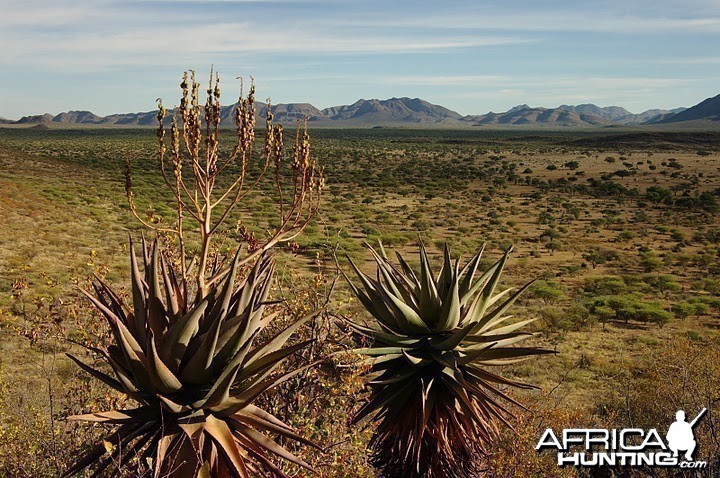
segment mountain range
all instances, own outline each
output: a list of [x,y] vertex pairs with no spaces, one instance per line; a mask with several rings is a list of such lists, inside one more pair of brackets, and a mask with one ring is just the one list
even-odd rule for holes
[[[618,106],[599,107],[593,104],[563,105],[556,108],[531,107],[525,104],[519,105],[501,113],[490,112],[485,114],[464,116],[445,107],[433,104],[418,98],[393,98],[385,100],[359,100],[352,104],[319,109],[308,103],[294,103],[273,105],[272,109],[277,123],[294,124],[305,117],[314,126],[339,127],[387,127],[408,126],[431,127],[481,127],[490,125],[505,126],[570,127],[599,127],[678,123],[698,125],[720,125],[720,94],[689,108],[679,108],[671,110],[653,109],[636,114]],[[155,111],[98,116],[88,111],[69,111],[54,115],[48,114],[24,117],[16,121],[0,118],[0,124],[27,124],[151,126],[156,124]],[[236,109],[234,105],[221,108],[221,126],[232,126]],[[256,103],[257,118],[265,118],[267,106],[263,103]]]

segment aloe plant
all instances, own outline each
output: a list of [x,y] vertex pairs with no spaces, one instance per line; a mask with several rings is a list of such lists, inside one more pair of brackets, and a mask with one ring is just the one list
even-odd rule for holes
[[107,373],[70,356],[84,371],[135,401],[137,407],[73,416],[69,419],[117,425],[116,429],[81,457],[64,475],[68,477],[94,464],[96,474],[108,468],[110,476],[121,476],[122,467],[129,467],[139,474],[180,477],[213,476],[251,477],[262,473],[278,477],[287,476],[274,462],[277,457],[311,470],[311,466],[273,440],[270,434],[313,446],[289,426],[254,404],[259,395],[294,376],[305,368],[278,372],[283,360],[310,343],[305,341],[289,346],[285,343],[310,317],[299,320],[264,341],[258,340],[278,313],[266,314],[266,308],[275,265],[270,257],[262,255],[244,279],[236,286],[239,253],[234,259],[226,275],[193,301],[188,295],[187,288],[164,258],[156,240],[150,247],[143,240],[142,273],[131,242],[132,304],[128,305],[103,281],[96,281],[94,294],[84,292],[107,319],[114,342],[105,350],[92,348],[113,372]]
[[[141,214],[136,203],[129,158],[126,162],[125,187],[131,213],[146,227],[169,239],[179,264],[176,272],[164,257],[156,240],[150,247],[143,240],[142,273],[131,241],[132,304],[126,305],[119,294],[100,279],[94,286],[95,294],[85,293],[107,319],[114,343],[105,349],[91,348],[112,370],[111,374],[70,357],[84,370],[137,403],[135,408],[73,416],[69,419],[117,425],[116,430],[82,456],[64,475],[71,475],[94,465],[98,474],[112,466],[108,473],[116,477],[131,467],[133,474],[177,477],[214,476],[250,477],[259,475],[286,476],[275,462],[278,457],[310,470],[311,466],[271,439],[271,433],[287,440],[313,445],[287,425],[255,404],[257,397],[307,368],[280,371],[284,359],[308,345],[308,341],[286,346],[288,340],[309,318],[302,319],[268,338],[267,328],[277,314],[265,314],[274,267],[268,251],[279,244],[291,242],[301,233],[318,210],[324,180],[322,170],[311,156],[306,125],[299,124],[291,162],[286,163],[282,126],[274,125],[269,99],[267,104],[265,145],[258,161],[255,143],[255,88],[252,82],[246,96],[240,93],[235,116],[236,132],[230,155],[220,154],[220,78],[211,67],[205,103],[202,107],[194,70],[183,74],[180,86],[182,93],[179,107],[174,109],[168,136],[165,126],[166,109],[158,98],[157,156],[160,175],[175,201],[175,219],[170,222]],[[277,227],[269,229],[267,237],[255,237],[242,217],[236,224],[237,253],[231,261],[223,255],[214,239],[219,232],[228,238],[225,222],[251,192],[262,192],[259,187],[267,172],[273,171],[278,210]],[[255,264],[240,283],[236,284],[241,268]],[[192,234],[199,243],[197,250],[186,250]],[[249,172],[253,161],[260,170],[252,178]],[[240,249],[244,243],[246,254],[241,258]]]
[[507,311],[529,284],[512,293],[511,289],[495,292],[509,254],[509,250],[485,272],[476,277],[482,254],[482,249],[460,270],[458,261],[452,261],[449,249],[445,246],[443,266],[438,275],[433,275],[425,247],[420,243],[420,270],[418,275],[398,253],[398,266],[392,265],[381,248],[380,252],[370,248],[377,266],[376,278],[369,277],[350,261],[359,282],[358,286],[346,277],[352,291],[375,320],[368,326],[348,321],[349,326],[370,344],[356,351],[367,356],[371,366],[370,397],[354,417],[355,423],[370,415],[378,424],[369,444],[372,450],[371,461],[383,477],[476,477],[478,459],[499,431],[499,422],[510,426],[513,415],[510,405],[522,406],[506,392],[505,387],[533,388],[528,384],[504,377],[492,371],[495,367],[513,363],[550,351],[532,347],[515,347],[517,343],[533,335],[519,330],[534,320],[512,321]]

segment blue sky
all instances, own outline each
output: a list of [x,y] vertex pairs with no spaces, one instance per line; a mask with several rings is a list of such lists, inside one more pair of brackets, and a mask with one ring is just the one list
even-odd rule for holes
[[213,62],[222,75],[225,104],[234,101],[238,91],[237,76],[255,76],[258,98],[272,97],[273,102],[309,102],[321,108],[352,103],[360,98],[419,97],[468,115],[505,110],[520,103],[549,107],[590,102],[603,106],[620,105],[632,111],[689,106],[720,92],[720,0],[708,0],[502,1],[436,1],[264,0],[256,1],[84,0],[0,0],[0,117],[16,118],[24,115],[80,109],[102,114],[152,110],[155,98],[163,97],[167,106],[177,103],[179,77],[184,69],[195,68],[203,79]]

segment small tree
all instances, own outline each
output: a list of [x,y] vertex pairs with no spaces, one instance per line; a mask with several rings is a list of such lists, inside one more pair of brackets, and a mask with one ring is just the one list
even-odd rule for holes
[[563,291],[559,288],[559,284],[542,280],[536,280],[530,287],[530,293],[536,297],[541,299],[546,303],[553,303],[560,299],[563,295]]

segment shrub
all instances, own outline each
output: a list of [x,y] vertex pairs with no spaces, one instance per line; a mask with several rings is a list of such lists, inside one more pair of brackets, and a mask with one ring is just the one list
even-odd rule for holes
[[709,305],[701,301],[681,301],[683,302],[678,302],[672,305],[671,310],[678,317],[682,319],[692,316],[706,315],[710,309]]
[[547,303],[552,303],[557,301],[564,295],[558,283],[541,280],[536,281],[530,286],[529,293]]
[[645,253],[640,253],[640,265],[645,272],[652,272],[658,270],[663,264],[662,260],[653,252],[649,252]]
[[595,295],[601,295],[620,294],[627,291],[627,285],[622,277],[613,275],[604,275],[600,276],[591,276],[586,278],[583,286],[584,290]]

